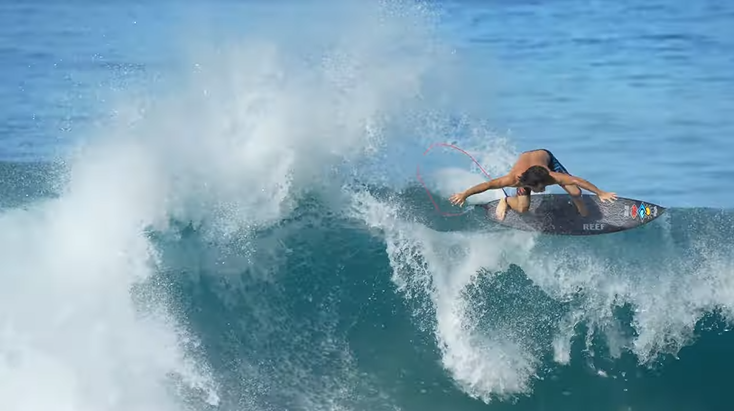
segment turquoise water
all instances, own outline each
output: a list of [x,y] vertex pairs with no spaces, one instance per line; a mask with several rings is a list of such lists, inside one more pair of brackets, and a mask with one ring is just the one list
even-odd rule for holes
[[[226,2],[0,3],[0,194],[0,409],[14,410],[728,410],[734,312],[734,216],[730,182],[734,99],[734,7],[720,2],[494,2]],[[445,198],[483,179],[469,158],[453,150],[425,148],[443,140],[467,149],[493,176],[508,170],[518,152],[539,147],[551,149],[568,169],[607,190],[669,207],[664,217],[633,231],[587,238],[549,237],[495,227],[477,211],[448,219],[437,214],[415,175],[417,165],[442,210],[453,211]],[[498,198],[493,191],[477,198]]]

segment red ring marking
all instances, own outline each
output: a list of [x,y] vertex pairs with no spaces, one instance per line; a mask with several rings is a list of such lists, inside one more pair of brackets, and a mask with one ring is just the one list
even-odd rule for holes
[[[434,143],[422,154],[425,155],[435,146],[442,146],[449,147],[461,152],[470,158],[479,168],[487,177],[487,178],[491,180],[491,177],[477,161],[468,153],[462,149],[451,144],[445,143]],[[420,166],[418,164],[417,169],[417,177],[420,182],[423,186],[435,208],[438,213],[444,216],[450,217],[463,215],[467,211],[460,213],[445,213],[441,211],[438,205],[432,196],[429,190],[424,183],[419,170]],[[503,188],[502,190],[506,197],[508,195]]]

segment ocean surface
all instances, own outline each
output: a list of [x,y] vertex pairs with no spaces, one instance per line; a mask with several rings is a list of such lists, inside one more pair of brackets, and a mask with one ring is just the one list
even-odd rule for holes
[[[321,411],[730,410],[734,347],[734,110],[734,2],[710,0],[590,1],[231,1],[0,1],[0,411]],[[451,207],[447,197],[485,179],[471,159],[455,149],[425,149],[437,142],[453,143],[470,153],[494,177],[508,170],[519,151],[549,148],[569,171],[619,195],[667,206],[667,214],[637,229],[604,236],[562,237],[510,230],[490,223],[481,212]],[[442,211],[437,212],[416,175],[416,167]],[[492,191],[471,198],[472,203],[500,197]]]

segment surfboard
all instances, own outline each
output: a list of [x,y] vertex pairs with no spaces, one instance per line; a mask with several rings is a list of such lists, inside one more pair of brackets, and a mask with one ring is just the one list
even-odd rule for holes
[[597,195],[583,194],[582,198],[588,211],[588,216],[581,216],[567,193],[562,194],[550,194],[532,195],[529,211],[522,213],[518,213],[508,207],[505,218],[501,221],[497,220],[495,212],[499,200],[475,206],[486,210],[487,218],[495,222],[515,229],[561,235],[595,235],[612,233],[632,229],[648,223],[664,214],[666,208],[656,204],[639,200],[619,197],[612,202],[602,202]]

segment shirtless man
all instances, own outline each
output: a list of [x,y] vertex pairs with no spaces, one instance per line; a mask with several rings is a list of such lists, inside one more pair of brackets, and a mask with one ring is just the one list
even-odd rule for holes
[[457,193],[449,198],[452,204],[461,206],[469,196],[483,192],[490,189],[499,189],[507,187],[516,187],[516,196],[503,198],[498,204],[496,214],[498,220],[503,220],[508,206],[516,212],[523,213],[529,209],[531,192],[544,192],[546,186],[555,184],[559,185],[572,196],[573,201],[581,215],[586,216],[588,212],[582,200],[580,187],[597,194],[602,201],[612,201],[617,198],[616,194],[603,191],[584,179],[570,175],[550,151],[542,149],[523,152],[507,175],[474,186],[461,193]]

